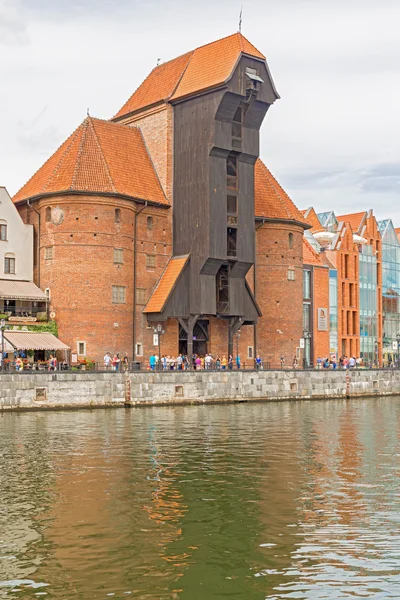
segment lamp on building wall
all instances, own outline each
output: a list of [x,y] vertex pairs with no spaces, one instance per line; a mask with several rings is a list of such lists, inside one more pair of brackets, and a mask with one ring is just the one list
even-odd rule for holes
[[4,359],[4,332],[6,327],[6,323],[5,319],[1,319],[0,321],[1,339],[1,369],[4,373],[5,368]]

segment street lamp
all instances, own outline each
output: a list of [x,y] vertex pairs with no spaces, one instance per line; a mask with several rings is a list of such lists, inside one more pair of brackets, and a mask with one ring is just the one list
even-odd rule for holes
[[236,365],[238,369],[240,368],[239,349],[239,341],[241,333],[239,329],[236,334]]
[[6,325],[6,323],[5,319],[1,319],[0,321],[1,337],[1,368],[4,373],[5,368],[4,359],[4,333]]
[[157,335],[158,349],[158,369],[161,369],[161,335],[164,334],[164,331],[161,324],[158,324],[153,330],[155,335]]
[[312,336],[312,334],[310,330],[306,329],[304,330],[303,331],[304,347],[303,368],[309,367],[310,365],[309,361],[307,359],[307,353],[309,344],[308,340],[311,340]]

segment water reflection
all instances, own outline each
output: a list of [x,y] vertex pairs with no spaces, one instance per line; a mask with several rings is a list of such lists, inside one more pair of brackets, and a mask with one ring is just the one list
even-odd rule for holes
[[251,600],[291,598],[400,598],[399,433],[400,406],[394,398],[372,401],[257,404],[207,407],[152,408],[136,410],[9,414],[1,415],[0,526],[0,598],[42,598],[72,599],[123,598],[191,600],[232,598]]

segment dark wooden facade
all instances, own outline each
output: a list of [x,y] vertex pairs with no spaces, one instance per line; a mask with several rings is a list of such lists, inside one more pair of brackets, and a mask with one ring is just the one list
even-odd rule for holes
[[229,81],[218,89],[174,103],[173,237],[173,256],[191,255],[184,271],[161,314],[148,315],[151,320],[176,317],[187,330],[189,355],[194,323],[202,316],[210,315],[229,320],[230,341],[228,349],[232,349],[232,336],[243,323],[255,324],[260,313],[246,282],[246,275],[255,261],[254,180],[254,164],[259,155],[259,130],[269,107],[278,97],[265,62],[242,54]]

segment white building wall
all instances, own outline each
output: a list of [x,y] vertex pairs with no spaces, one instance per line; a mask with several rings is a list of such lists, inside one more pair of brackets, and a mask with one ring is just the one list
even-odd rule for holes
[[[33,281],[33,225],[24,224],[5,187],[0,187],[0,224],[7,224],[7,241],[0,241],[0,279],[29,281]],[[15,256],[15,274],[5,274],[5,255],[10,254]]]

